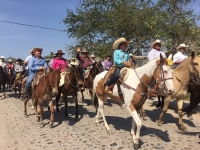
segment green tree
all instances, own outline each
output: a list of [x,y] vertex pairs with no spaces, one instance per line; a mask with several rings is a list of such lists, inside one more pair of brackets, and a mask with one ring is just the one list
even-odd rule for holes
[[51,51],[50,54],[43,57],[46,59],[52,59],[54,55],[53,51],[52,53]]

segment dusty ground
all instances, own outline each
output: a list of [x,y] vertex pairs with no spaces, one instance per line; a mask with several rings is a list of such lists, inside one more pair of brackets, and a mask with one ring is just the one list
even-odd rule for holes
[[[50,150],[79,149],[91,150],[96,149],[104,150],[111,149],[124,149],[126,150],[133,149],[132,138],[130,134],[131,124],[131,117],[126,109],[122,109],[116,104],[109,100],[105,106],[105,113],[108,123],[112,130],[112,134],[108,135],[101,119],[101,122],[99,126],[95,126],[95,110],[93,106],[91,106],[90,98],[86,93],[85,96],[86,100],[78,106],[80,112],[79,119],[74,118],[75,107],[72,101],[69,102],[69,112],[70,116],[68,119],[64,117],[64,111],[63,104],[60,103],[61,113],[55,113],[55,119],[54,128],[50,129],[48,125],[50,115],[46,107],[44,110],[44,120],[45,126],[44,128],[40,128],[36,118],[35,119],[34,112],[31,107],[27,107],[29,115],[26,119],[23,114],[23,103],[21,100],[14,98],[17,96],[8,92],[8,96],[6,99],[0,100],[0,144],[0,150],[37,150],[46,149]],[[141,132],[141,137],[139,149],[144,150],[156,149],[169,150],[196,150],[200,148],[200,113],[193,114],[194,120],[190,121],[187,117],[184,117],[184,121],[189,131],[186,133],[182,133],[178,128],[177,124],[178,120],[178,116],[175,112],[176,107],[175,102],[171,102],[170,108],[164,118],[164,123],[162,127],[157,126],[156,121],[161,110],[155,108],[155,101],[147,100],[145,107],[147,115],[147,120],[143,122],[143,126]]]

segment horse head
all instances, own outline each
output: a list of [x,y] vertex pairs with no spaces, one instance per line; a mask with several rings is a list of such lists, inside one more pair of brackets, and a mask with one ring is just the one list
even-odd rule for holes
[[76,66],[75,66],[74,70],[75,68],[74,72],[75,70],[75,75],[76,81],[79,87],[83,86],[83,81],[82,74],[83,76],[83,71],[80,64]]
[[104,69],[101,61],[93,63],[93,66],[91,70],[95,76],[96,75],[99,74],[99,73],[104,71]]
[[61,67],[58,68],[60,69],[55,69],[55,70],[50,67],[49,70],[49,75],[50,73],[49,80],[50,82],[49,83],[52,89],[52,93],[53,97],[57,95],[58,94],[58,90],[60,79],[60,73]]
[[193,82],[199,84],[200,84],[200,56],[196,56],[194,50],[191,54],[191,58],[190,62],[189,67],[188,66],[191,76],[192,83]]
[[172,60],[172,54],[170,54],[168,58],[163,58],[163,57],[160,53],[160,58],[157,62],[157,67],[154,71],[154,72],[153,76],[158,87],[163,90],[165,94],[172,94],[174,90],[174,86],[172,72],[173,74],[172,63],[173,65]]

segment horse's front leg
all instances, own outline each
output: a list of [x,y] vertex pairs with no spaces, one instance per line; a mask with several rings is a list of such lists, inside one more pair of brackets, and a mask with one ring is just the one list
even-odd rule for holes
[[56,102],[55,100],[56,104],[56,111],[59,112],[60,112],[58,105],[61,94],[62,93],[58,93],[56,97]]
[[68,104],[67,95],[63,94],[63,98],[65,105],[65,117],[68,117],[68,112],[67,107],[68,109]]
[[32,104],[35,111],[35,115],[38,122],[39,120],[37,107],[38,101],[38,99],[32,99]]
[[41,98],[40,99],[39,97],[38,102],[40,109],[40,126],[41,128],[44,127],[43,120],[43,108],[42,104],[43,102]]
[[183,101],[184,100],[178,100],[177,105],[178,109],[179,121],[179,126],[182,131],[187,131],[187,128],[184,126],[182,117],[183,117],[182,113]]
[[76,110],[75,114],[75,118],[78,118],[78,113],[79,115],[78,108],[78,104],[77,91],[73,97],[75,104]]
[[19,92],[18,99],[22,98],[21,97],[21,87],[19,85],[18,90]]
[[167,111],[169,104],[171,100],[171,96],[168,96],[165,100],[165,102],[161,113],[157,121],[158,125],[161,126],[162,126],[162,122],[163,124],[162,120],[164,115]]
[[27,112],[27,105],[28,99],[25,99],[24,102],[24,116],[27,117],[28,117]]
[[49,103],[50,111],[51,111],[50,122],[50,128],[53,128],[54,116],[54,110],[55,112],[54,107],[52,99]]

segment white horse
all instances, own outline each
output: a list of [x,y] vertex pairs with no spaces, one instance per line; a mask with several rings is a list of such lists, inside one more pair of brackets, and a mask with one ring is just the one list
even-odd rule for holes
[[[160,55],[160,59],[155,59],[149,62],[143,66],[136,69],[135,70],[131,68],[128,76],[126,80],[121,83],[120,87],[124,97],[125,108],[126,107],[133,118],[132,123],[132,127],[131,132],[133,140],[134,146],[134,148],[137,148],[139,143],[140,133],[142,123],[139,117],[138,113],[141,109],[144,103],[148,96],[149,92],[149,86],[153,81],[154,80],[159,81],[159,85],[164,88],[166,93],[171,94],[174,90],[173,82],[172,77],[172,70],[171,66],[168,65],[167,60],[172,59],[172,55],[169,56],[168,59],[162,57],[162,55]],[[97,103],[97,97],[98,99],[98,103],[99,105],[96,117],[96,123],[98,126],[99,122],[99,113],[101,113],[105,126],[109,134],[111,132],[104,115],[104,103],[107,99],[109,97],[113,100],[120,102],[121,100],[118,93],[118,88],[116,84],[113,89],[113,94],[109,95],[105,92],[104,78],[107,72],[108,71],[104,71],[96,76],[93,83],[93,98],[92,100],[94,104]],[[137,127],[136,134],[135,131],[135,127]]]

